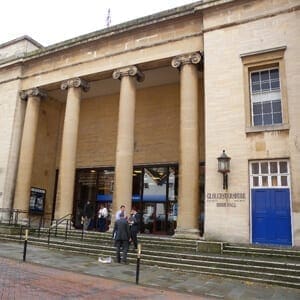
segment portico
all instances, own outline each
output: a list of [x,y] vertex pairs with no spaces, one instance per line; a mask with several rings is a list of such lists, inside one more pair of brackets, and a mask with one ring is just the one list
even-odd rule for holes
[[[156,22],[148,31],[149,38],[139,39],[145,33],[137,26],[132,31],[134,38],[131,42],[126,44],[130,51],[124,49],[123,33],[116,33],[110,38],[110,48],[106,46],[107,35],[100,36],[92,43],[79,42],[58,50],[53,58],[51,65],[47,63],[52,54],[41,54],[40,63],[25,71],[22,89],[37,88],[46,90],[48,97],[35,112],[34,130],[24,125],[23,136],[31,135],[31,149],[36,145],[36,155],[32,156],[31,160],[21,154],[20,166],[26,161],[29,170],[27,175],[26,196],[21,198],[17,195],[24,194],[22,181],[17,181],[15,207],[27,210],[29,203],[30,187],[35,186],[46,190],[45,212],[50,213],[57,219],[70,215],[76,218],[87,198],[91,198],[96,212],[99,196],[102,192],[89,183],[78,183],[86,187],[87,192],[83,195],[76,185],[76,170],[87,169],[92,173],[95,168],[110,168],[114,170],[114,179],[112,185],[112,217],[122,204],[126,205],[128,212],[133,204],[133,166],[159,166],[163,165],[178,166],[179,172],[174,183],[172,201],[165,181],[166,198],[156,213],[165,215],[166,219],[173,214],[177,224],[176,237],[199,238],[199,163],[204,160],[204,148],[203,119],[204,103],[202,98],[203,76],[198,67],[201,63],[202,41],[199,29],[200,22],[195,18],[193,23],[183,19],[175,25],[170,21]],[[166,37],[174,30],[174,26],[183,30],[173,41]],[[156,32],[159,26],[160,34],[154,36],[151,32]],[[17,176],[24,178],[20,167]],[[47,148],[49,156],[42,155]],[[31,111],[28,104],[26,115]],[[63,58],[72,56],[72,61]],[[21,153],[27,148],[22,145]],[[189,33],[190,38],[186,37],[185,31]],[[177,195],[177,183],[180,189]]]

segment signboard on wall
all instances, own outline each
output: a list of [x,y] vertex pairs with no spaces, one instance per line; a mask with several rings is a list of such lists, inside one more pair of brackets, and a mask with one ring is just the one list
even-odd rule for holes
[[47,190],[34,187],[32,187],[31,190],[30,194],[29,209],[30,212],[41,213],[45,212],[44,211],[44,207],[46,194],[46,191]]

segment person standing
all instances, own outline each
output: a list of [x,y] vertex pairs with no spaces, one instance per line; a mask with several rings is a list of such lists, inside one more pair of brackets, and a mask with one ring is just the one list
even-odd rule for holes
[[101,232],[105,232],[106,230],[106,225],[108,213],[107,208],[102,204],[101,203],[100,208],[98,212],[98,223],[99,231]]
[[122,263],[127,264],[127,254],[129,246],[130,236],[130,232],[129,225],[126,218],[124,213],[119,214],[119,219],[116,220],[114,225],[113,236],[115,240],[116,252],[116,258],[118,263],[121,263],[121,248],[122,250]]
[[126,217],[125,205],[121,205],[120,208],[121,209],[117,211],[115,216],[115,220],[118,220],[119,219],[121,214],[123,214],[124,217]]
[[83,228],[85,232],[88,228],[90,224],[92,216],[93,216],[93,208],[89,200],[88,200],[84,206],[83,215]]
[[140,215],[136,210],[135,208],[132,208],[131,213],[129,220],[130,227],[131,239],[133,243],[135,249],[137,249],[138,242],[137,235],[139,233],[140,229]]

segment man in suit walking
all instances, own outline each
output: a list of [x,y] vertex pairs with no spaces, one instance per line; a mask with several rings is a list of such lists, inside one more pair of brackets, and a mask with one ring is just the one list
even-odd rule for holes
[[127,254],[129,246],[130,236],[130,230],[128,222],[123,213],[120,213],[120,218],[115,221],[114,229],[113,232],[113,236],[115,240],[117,262],[121,264],[121,248],[122,250],[122,263],[127,264],[128,264],[127,259]]

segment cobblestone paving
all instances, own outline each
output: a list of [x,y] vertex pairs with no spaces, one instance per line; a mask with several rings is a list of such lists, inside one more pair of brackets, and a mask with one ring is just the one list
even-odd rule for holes
[[18,261],[5,258],[0,258],[0,300],[20,299],[24,300],[45,299],[134,299],[185,299],[189,300],[196,299],[209,299],[203,297],[186,294],[155,288],[150,288],[131,284],[121,281],[97,277],[65,271]]

